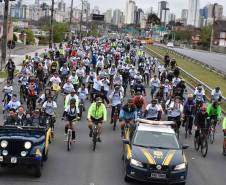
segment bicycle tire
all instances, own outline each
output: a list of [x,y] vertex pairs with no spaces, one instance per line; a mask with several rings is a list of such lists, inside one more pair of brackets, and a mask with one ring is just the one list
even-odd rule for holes
[[214,136],[215,138],[214,133],[212,129],[211,130],[209,134],[209,138],[210,144],[213,144],[214,142]]
[[96,147],[97,138],[96,134],[93,133],[93,151],[95,151]]
[[199,139],[199,138],[194,137],[194,147],[196,151],[198,151],[200,146],[199,141],[198,143]]
[[115,132],[116,129],[116,125],[117,121],[118,120],[114,119],[113,124],[113,129]]
[[68,130],[67,137],[67,151],[70,151],[71,149],[71,139],[72,135],[71,137],[71,131]]
[[208,150],[208,143],[207,139],[204,139],[201,143],[201,153],[204,158],[206,157]]
[[186,120],[185,129],[185,138],[187,138],[188,134],[188,122]]

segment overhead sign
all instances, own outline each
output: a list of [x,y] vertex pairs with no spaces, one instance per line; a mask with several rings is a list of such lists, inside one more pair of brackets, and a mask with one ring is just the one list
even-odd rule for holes
[[98,14],[92,14],[92,20],[95,21],[104,21],[104,15]]

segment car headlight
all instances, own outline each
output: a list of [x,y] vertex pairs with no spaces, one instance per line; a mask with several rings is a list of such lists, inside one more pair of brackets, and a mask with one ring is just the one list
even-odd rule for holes
[[24,145],[25,149],[30,149],[32,145],[30,141],[27,141],[27,143],[26,141]]
[[1,146],[2,148],[6,148],[8,145],[8,141],[4,140],[1,141]]
[[175,166],[174,170],[184,170],[186,168],[186,164],[185,163],[181,163],[181,164]]
[[143,164],[141,162],[134,159],[131,159],[130,162],[131,165],[139,167],[143,167]]

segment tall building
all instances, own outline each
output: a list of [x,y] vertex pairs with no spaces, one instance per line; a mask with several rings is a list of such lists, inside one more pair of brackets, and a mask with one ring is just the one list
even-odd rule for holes
[[40,5],[40,0],[35,0],[35,5]]
[[158,16],[162,24],[163,22],[164,24],[168,22],[169,10],[169,5],[167,1],[160,1],[158,4]]
[[144,13],[142,9],[140,8],[139,7],[135,13],[135,24],[141,24],[141,23],[143,19]]
[[94,6],[94,9],[92,11],[93,14],[100,14],[100,11],[98,6]]
[[199,27],[199,15],[200,7],[199,9],[200,5],[200,0],[189,0],[189,7],[187,24],[190,25],[197,27]]
[[83,21],[88,21],[90,17],[91,10],[90,7],[90,3],[88,1],[84,1],[83,8]]
[[113,24],[118,26],[123,23],[122,21],[122,17],[123,13],[120,9],[116,9],[113,11],[113,15],[112,22]]
[[105,22],[110,24],[112,21],[112,9],[110,9],[106,11],[104,15],[105,15]]
[[176,20],[176,15],[174,13],[170,13],[169,16],[169,20],[168,18],[169,22],[171,21],[175,22]]
[[58,11],[65,12],[66,10],[66,3],[62,0],[59,2],[58,3]]
[[129,0],[129,2],[128,0],[126,4],[125,19],[125,23],[128,24],[134,24],[135,22],[135,12],[137,8],[136,5],[135,1]]
[[182,19],[187,19],[188,17],[188,9],[182,9],[181,16]]

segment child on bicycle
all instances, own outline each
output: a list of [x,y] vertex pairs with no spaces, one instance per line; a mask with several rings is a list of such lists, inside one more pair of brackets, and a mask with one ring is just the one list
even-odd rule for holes
[[73,122],[77,120],[78,119],[79,119],[78,115],[80,114],[78,106],[76,106],[76,99],[71,99],[70,103],[66,108],[64,111],[63,117],[67,117],[66,118],[68,122],[65,126],[65,141],[67,141],[67,133],[69,128],[72,129],[72,139],[74,143],[75,141],[75,130],[73,126]]

